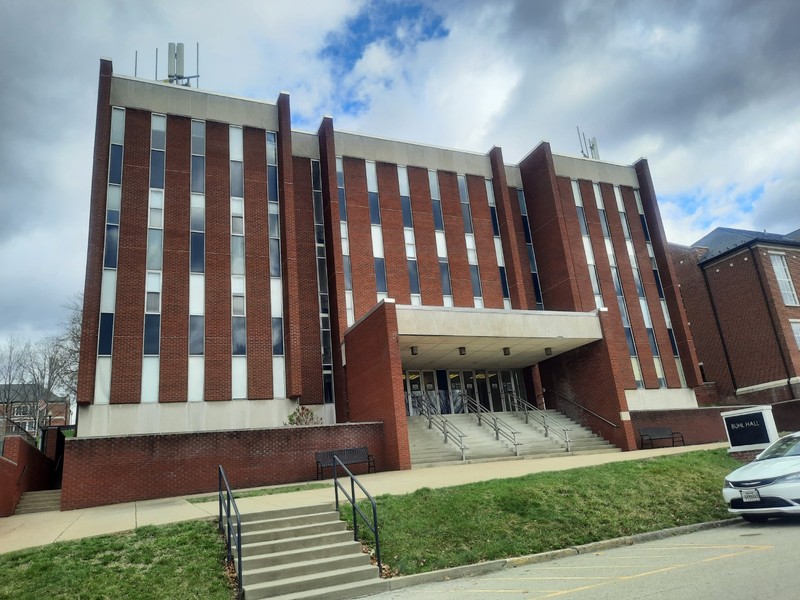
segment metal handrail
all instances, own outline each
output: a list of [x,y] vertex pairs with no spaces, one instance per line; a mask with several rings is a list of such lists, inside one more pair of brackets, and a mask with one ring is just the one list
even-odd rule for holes
[[[243,597],[242,565],[241,544],[241,516],[233,495],[222,465],[218,466],[218,485],[219,517],[218,526],[220,533],[224,533],[226,539],[227,561],[228,565],[233,562],[233,558],[231,544],[231,538],[233,526],[231,507],[232,505],[236,520],[235,537],[236,549],[237,555],[236,566],[238,585],[238,591],[237,598],[242,599]],[[223,507],[225,510],[225,523],[223,526]],[[223,502],[223,492],[227,493]]]
[[555,390],[550,389],[545,391],[556,395],[560,398],[570,403],[588,413],[598,419],[615,428],[619,427],[618,425],[605,418],[582,405],[567,397]]
[[[546,413],[514,393],[506,392],[505,395],[511,402],[517,412],[523,412],[525,416],[525,423],[529,424],[529,417],[531,416],[539,422],[544,429],[545,437],[550,437],[550,432],[563,439],[566,445],[566,452],[571,452],[571,440],[569,434],[570,429],[561,425],[555,423],[554,419],[550,418],[553,424],[548,424],[548,418]],[[561,433],[558,429],[562,429]]]
[[501,435],[504,437],[513,445],[515,456],[519,456],[519,447],[521,443],[516,441],[516,434],[519,433],[501,419],[493,412],[485,408],[476,400],[467,394],[461,393],[460,397],[465,404],[468,413],[471,408],[476,415],[478,420],[478,425],[481,426],[483,417],[481,413],[486,413],[486,417],[490,419],[495,433],[495,439],[499,441]]
[[[334,454],[334,463],[333,467],[336,511],[339,511],[339,489],[351,504],[353,511],[354,540],[358,542],[358,522],[357,515],[361,516],[367,526],[372,532],[375,538],[375,548],[376,558],[379,574],[382,575],[382,566],[380,554],[380,545],[378,529],[377,506],[375,500],[358,480],[339,458]],[[359,487],[370,502],[372,507],[373,519],[372,525],[370,525],[368,518],[358,506],[355,500],[355,484]],[[339,481],[337,470],[337,466],[341,466],[350,478],[350,495],[348,496],[347,491],[343,485]]]
[[452,439],[459,449],[461,453],[462,461],[466,461],[466,452],[467,448],[464,443],[464,438],[467,437],[459,428],[449,421],[439,413],[434,412],[432,404],[429,398],[421,396],[412,396],[411,401],[414,406],[428,421],[428,428],[432,429],[434,425],[443,435],[445,445]]

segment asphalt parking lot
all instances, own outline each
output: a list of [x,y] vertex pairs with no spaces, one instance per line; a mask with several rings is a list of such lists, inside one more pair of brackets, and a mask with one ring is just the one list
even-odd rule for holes
[[645,543],[566,557],[548,562],[504,569],[490,574],[416,586],[373,596],[380,600],[413,600],[455,598],[477,598],[488,600],[567,598],[571,600],[596,600],[656,598],[663,600],[712,599],[797,598],[800,590],[800,571],[797,558],[800,554],[800,519],[756,525],[739,522],[733,525]]

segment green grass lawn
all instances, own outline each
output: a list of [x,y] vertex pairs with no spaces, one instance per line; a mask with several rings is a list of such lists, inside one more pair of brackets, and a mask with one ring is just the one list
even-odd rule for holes
[[[714,450],[506,479],[433,490],[426,488],[407,495],[378,497],[383,562],[396,573],[409,574],[568,547],[579,544],[675,526],[721,519],[729,516],[720,494],[724,476],[740,464],[721,450]],[[83,539],[0,555],[0,600],[46,599],[51,600],[184,600],[232,600],[233,595],[223,567],[224,545],[212,521],[195,521],[166,526],[137,528],[134,532]]]
[[231,600],[235,595],[229,586],[223,566],[225,552],[223,538],[217,533],[216,524],[208,521],[194,521],[158,527],[150,526],[138,528],[134,532],[76,540],[0,555],[0,599],[5,600],[191,600]]
[[728,514],[720,493],[725,475],[740,465],[723,450],[714,450],[549,473],[534,474],[518,478],[483,482],[450,488],[434,489],[425,488],[407,495],[378,497],[382,560],[396,573],[409,574],[558,549],[591,542],[676,526],[728,518]]
[[[332,488],[332,483],[304,483],[306,484],[287,485],[276,487],[261,488],[242,491],[233,490],[233,496],[235,499],[287,493],[328,488]],[[199,497],[189,498],[186,500],[191,503],[205,503],[214,500],[218,500],[218,494]]]

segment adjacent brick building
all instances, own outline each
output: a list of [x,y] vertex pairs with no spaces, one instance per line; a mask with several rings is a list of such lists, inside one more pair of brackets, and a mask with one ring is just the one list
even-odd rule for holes
[[[234,432],[280,426],[298,405],[310,407],[327,423],[382,421],[381,469],[410,468],[406,414],[414,410],[407,398],[428,391],[438,393],[444,410],[463,410],[456,395],[466,393],[492,411],[509,411],[511,394],[566,411],[624,449],[637,446],[631,413],[657,411],[668,422],[670,412],[697,409],[696,389],[705,394],[646,159],[628,166],[554,154],[544,141],[517,163],[507,163],[498,146],[483,155],[336,131],[328,116],[314,133],[291,130],[290,98],[283,93],[274,104],[115,75],[109,61],[101,61],[99,85],[78,402],[78,436],[67,447],[84,439],[185,434],[188,445],[203,431]],[[700,432],[690,442],[707,441]]]
[[696,348],[702,374],[715,387],[721,402],[728,404],[754,404],[790,401],[800,395],[800,307],[797,284],[800,280],[800,230],[785,235],[718,227],[690,247],[671,244],[670,249],[675,270],[681,283],[681,289]]

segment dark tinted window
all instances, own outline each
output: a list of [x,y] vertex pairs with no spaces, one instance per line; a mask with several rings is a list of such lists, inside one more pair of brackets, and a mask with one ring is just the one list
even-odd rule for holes
[[103,356],[110,356],[112,351],[113,328],[114,322],[114,313],[100,313],[100,320],[98,340],[98,355]]

